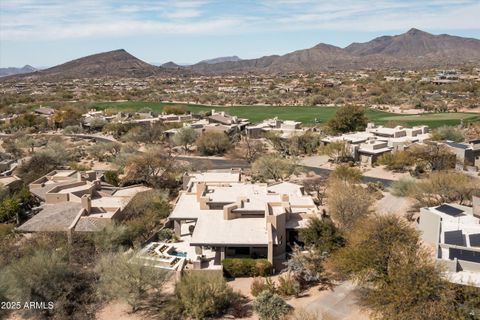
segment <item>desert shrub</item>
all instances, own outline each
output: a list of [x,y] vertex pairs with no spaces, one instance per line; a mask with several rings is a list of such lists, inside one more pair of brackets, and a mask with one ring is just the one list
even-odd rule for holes
[[228,258],[223,260],[222,265],[223,263],[224,272],[227,277],[247,277],[266,276],[270,274],[272,266],[268,260],[264,259],[238,258]]
[[299,282],[291,276],[289,275],[283,275],[285,276],[280,276],[278,279],[278,284],[277,291],[280,295],[285,296],[298,296],[301,290],[301,286]]
[[415,161],[414,157],[407,151],[398,151],[392,153],[390,152],[382,154],[379,158],[378,161],[379,164],[385,165],[388,170],[400,172],[406,171],[409,168],[414,165]]
[[187,109],[185,105],[168,105],[164,107],[162,111],[167,114],[185,114],[187,113]]
[[370,213],[370,209],[373,203],[373,198],[369,191],[361,186],[343,182],[336,179],[331,181],[327,190],[328,206],[329,211],[334,221],[338,223],[341,229],[346,230],[351,229],[357,221]]
[[158,190],[149,190],[136,195],[124,209],[125,219],[124,223],[127,228],[128,239],[134,244],[143,242],[155,233],[163,224],[164,219],[170,214],[170,206],[167,198],[165,194]]
[[68,126],[63,129],[65,130],[63,130],[65,134],[75,134],[82,133],[83,131],[82,127],[77,125],[71,125],[73,126]]
[[291,307],[277,294],[267,290],[265,290],[259,294],[256,298],[253,303],[254,309],[259,316],[261,320],[280,320],[290,312]]
[[55,169],[63,164],[61,160],[54,157],[45,153],[41,152],[42,153],[35,153],[31,158],[20,165],[18,169],[17,175],[27,184],[32,182]]
[[302,252],[299,247],[294,247],[293,251],[290,257],[285,264],[287,272],[291,275],[303,286],[309,286],[307,285],[318,283],[325,280],[325,273],[323,265],[325,255],[316,250],[311,249],[307,252]]
[[104,173],[103,179],[105,182],[114,186],[119,186],[120,180],[117,171],[109,170]]
[[6,236],[12,232],[15,228],[15,224],[0,223],[0,239],[5,236]]
[[175,294],[177,298],[177,307],[181,309],[183,314],[187,317],[198,319],[204,319],[208,317],[214,317],[223,315],[226,311],[240,299],[239,294],[234,292],[232,288],[228,285],[221,275],[204,272],[191,272],[183,275],[180,281],[176,284]]
[[196,141],[197,148],[199,152],[203,155],[221,155],[225,153],[232,145],[229,138],[225,133],[221,132],[206,132],[200,136]]
[[445,140],[450,140],[456,142],[461,142],[465,140],[465,137],[463,132],[461,128],[450,126],[446,126],[446,125],[435,129],[432,133],[432,140],[440,141]]
[[330,176],[335,179],[348,182],[360,182],[362,177],[362,173],[360,169],[353,167],[350,166],[346,164],[342,164],[338,166],[337,166]]
[[122,225],[109,225],[101,231],[94,233],[93,238],[94,244],[97,251],[102,252],[112,252],[120,250],[124,248],[129,248],[132,244],[128,231],[126,226]]
[[398,180],[393,182],[391,186],[391,193],[396,196],[405,197],[409,196],[411,194],[415,187],[416,182],[414,179],[408,178],[401,178]]
[[275,282],[270,279],[272,278],[269,278],[255,277],[252,282],[250,289],[251,294],[255,297],[257,296],[262,292],[266,290],[273,292],[276,292],[276,289]]
[[298,173],[299,169],[295,160],[283,158],[277,154],[273,154],[271,155],[265,155],[260,157],[253,162],[252,167],[252,176],[256,179],[262,181],[273,180],[277,181],[286,179],[292,175]]
[[296,308],[294,313],[287,319],[292,320],[316,320],[320,319],[325,320],[332,320],[335,318],[329,318],[325,317],[325,315],[320,316],[318,313],[308,311],[302,308]]
[[167,228],[163,228],[165,229],[160,230],[158,234],[158,240],[161,241],[166,241],[170,240],[174,237],[174,233],[173,230]]
[[423,179],[417,182],[413,188],[411,196],[416,199],[421,206],[432,206],[439,205],[443,203],[451,203],[468,204],[471,200],[473,195],[478,194],[479,190],[479,182],[467,175],[460,172],[452,171],[439,171],[437,172],[432,172],[427,179]]
[[156,294],[160,294],[162,288],[170,276],[170,272],[150,266],[132,261],[134,254],[120,253],[114,254],[108,253],[101,257],[95,268],[99,275],[99,294],[103,297],[109,300],[119,299],[128,303],[134,312],[138,310],[143,304],[148,304],[148,301]]
[[[31,255],[27,255],[11,263],[0,272],[0,282],[6,289],[7,301],[18,301],[23,302],[27,301],[38,302],[56,302],[66,295],[69,291],[72,274],[68,267],[66,257],[56,252],[50,251],[38,250]],[[51,315],[55,310],[45,310],[46,315]]]

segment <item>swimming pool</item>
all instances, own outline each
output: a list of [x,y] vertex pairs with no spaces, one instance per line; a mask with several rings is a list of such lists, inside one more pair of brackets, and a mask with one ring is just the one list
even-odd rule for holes
[[175,251],[173,251],[169,254],[171,255],[179,257],[186,257],[187,255],[187,253],[185,252]]

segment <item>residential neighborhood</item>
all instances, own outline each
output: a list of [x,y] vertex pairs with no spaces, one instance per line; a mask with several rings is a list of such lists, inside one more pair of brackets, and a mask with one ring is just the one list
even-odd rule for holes
[[1,0],[0,5],[0,319],[17,320],[376,320],[480,320],[480,33],[478,0],[446,1],[289,1],[181,1],[177,0],[117,1]]

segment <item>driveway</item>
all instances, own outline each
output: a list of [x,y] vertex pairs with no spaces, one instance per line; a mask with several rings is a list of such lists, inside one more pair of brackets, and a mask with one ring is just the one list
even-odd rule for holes
[[371,319],[366,312],[361,310],[360,306],[358,304],[358,294],[356,290],[357,287],[350,281],[346,281],[330,291],[325,291],[323,292],[313,299],[309,299],[307,303],[303,304],[300,298],[295,304],[295,308],[301,307],[307,311],[319,316],[326,315],[330,316],[334,319],[365,320]]

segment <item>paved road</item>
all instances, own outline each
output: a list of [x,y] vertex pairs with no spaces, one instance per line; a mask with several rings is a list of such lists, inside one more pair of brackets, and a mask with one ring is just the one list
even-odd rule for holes
[[[211,169],[218,169],[243,168],[250,168],[250,164],[244,160],[220,159],[204,159],[195,157],[191,157],[177,156],[176,159],[186,161],[198,168]],[[373,177],[365,177],[365,175],[362,179],[365,183],[374,182],[374,183],[378,182],[382,183],[386,187],[390,186],[393,180],[379,178]],[[309,166],[302,166],[306,172],[312,171],[319,175],[329,175],[332,170],[324,168],[313,167]]]

